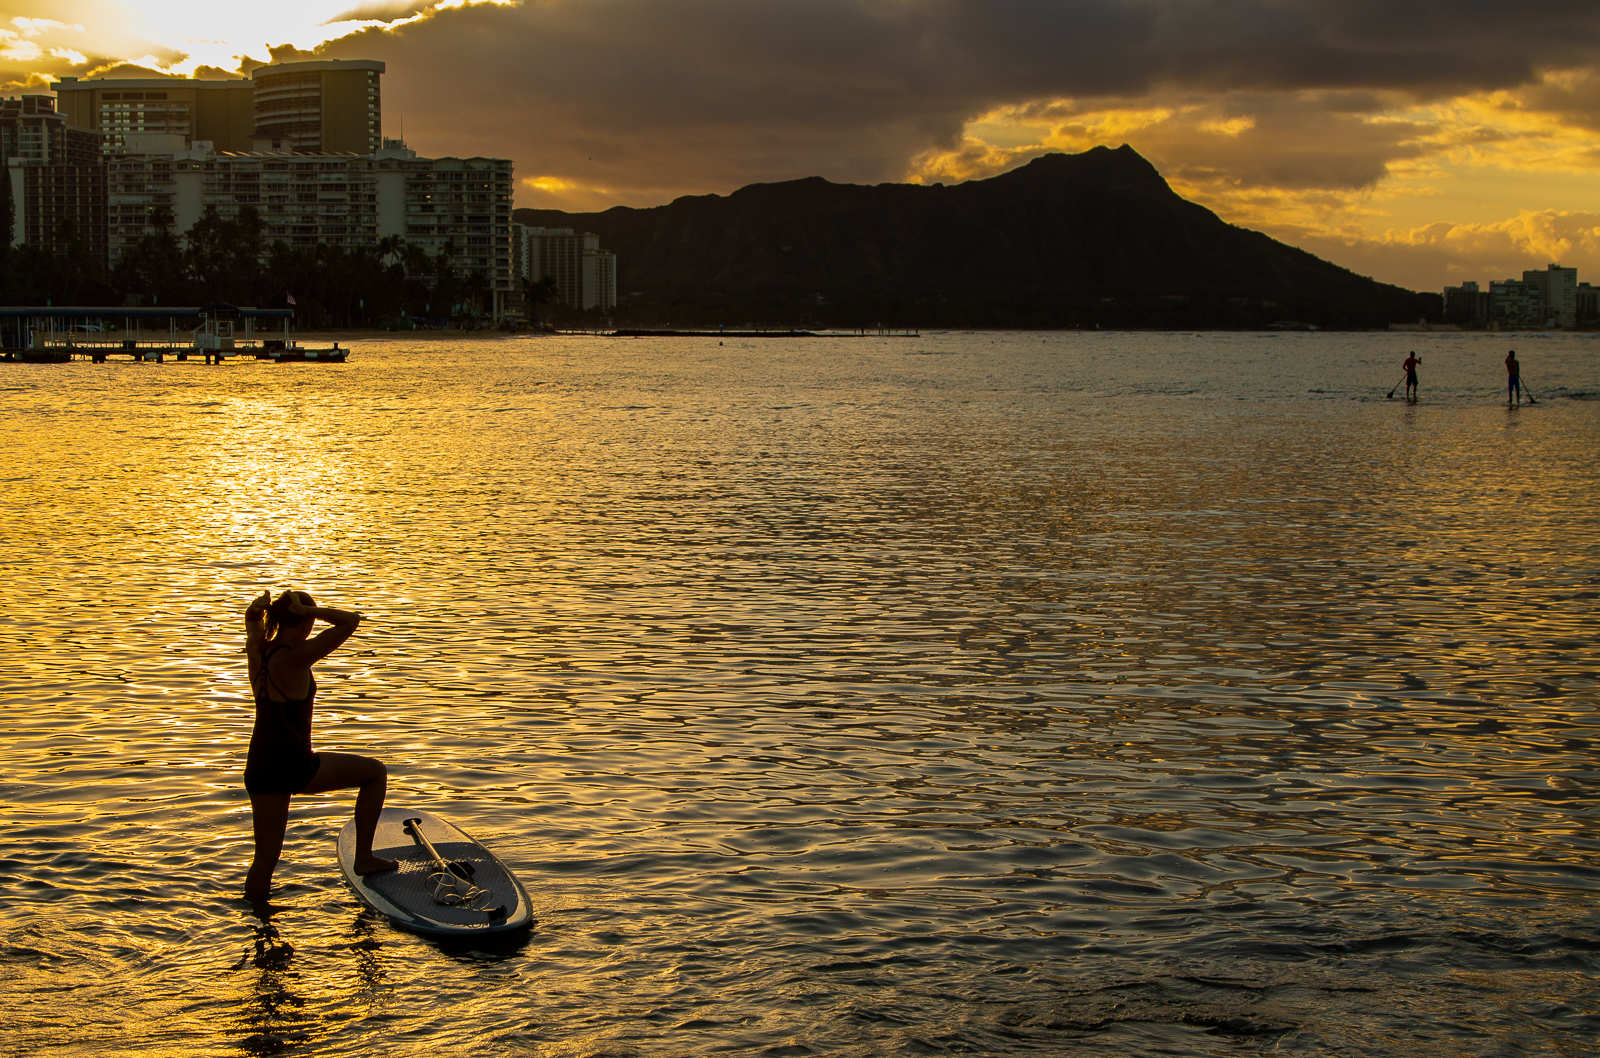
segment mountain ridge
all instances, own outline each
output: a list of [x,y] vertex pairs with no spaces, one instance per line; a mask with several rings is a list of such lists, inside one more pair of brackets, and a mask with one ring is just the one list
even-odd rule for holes
[[823,321],[836,326],[1258,326],[1285,318],[1328,327],[1370,327],[1437,314],[1437,298],[1376,282],[1255,231],[1228,224],[1204,207],[1179,196],[1148,160],[1127,145],[1072,154],[1050,153],[995,177],[956,184],[837,184],[820,177],[748,185],[731,193],[684,196],[662,206],[582,213],[522,208],[513,213],[518,223],[593,232],[618,256],[619,318],[637,321],[670,317],[679,322]]

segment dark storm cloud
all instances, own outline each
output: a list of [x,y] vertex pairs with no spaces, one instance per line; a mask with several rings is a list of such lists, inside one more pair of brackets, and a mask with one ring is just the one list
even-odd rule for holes
[[1600,132],[1600,68],[1592,67],[1585,70],[1574,70],[1552,81],[1532,86],[1518,93],[1520,103],[1538,110],[1557,115],[1570,124]]
[[[1600,3],[1556,0],[1539,3],[1321,0],[813,0],[802,4],[733,0],[536,0],[518,7],[479,6],[451,9],[393,30],[368,30],[329,44],[324,55],[385,59],[385,128],[393,134],[403,114],[409,140],[423,152],[511,155],[521,176],[552,175],[645,197],[683,190],[725,190],[749,181],[816,174],[847,180],[898,179],[921,151],[957,146],[964,123],[996,107],[1057,98],[1134,100],[1160,93],[1287,93],[1326,89],[1327,114],[1374,112],[1396,98],[1427,99],[1466,91],[1530,85],[1540,70],[1595,68],[1600,54]],[[1322,166],[1331,185],[1370,178],[1388,157],[1403,157],[1402,130],[1375,134],[1326,116],[1327,151],[1306,143],[1292,181],[1305,186]],[[1336,158],[1346,133],[1362,140],[1356,168]],[[1562,100],[1576,112],[1595,105],[1590,93],[1571,90]]]
[[1421,99],[1471,90],[1512,87],[1530,80],[1539,68],[1594,64],[1600,43],[1600,4],[1562,0],[1547,5],[1466,0],[1447,2],[1375,0],[1308,0],[1193,3],[1174,0],[1157,4],[1162,12],[1157,77],[1208,89],[1376,88],[1408,91]]

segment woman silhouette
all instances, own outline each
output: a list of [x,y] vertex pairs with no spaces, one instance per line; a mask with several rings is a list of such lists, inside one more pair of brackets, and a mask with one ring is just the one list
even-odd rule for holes
[[[354,868],[359,875],[395,869],[396,862],[374,856],[371,845],[386,792],[386,766],[376,759],[352,754],[313,752],[311,745],[311,725],[316,686],[311,667],[346,641],[362,621],[359,613],[318,606],[306,592],[285,591],[274,601],[268,591],[253,601],[245,612],[249,677],[254,697],[256,716],[244,777],[252,808],[255,854],[244,885],[247,898],[266,900],[285,834],[291,796],[359,786],[355,812],[357,832]],[[309,634],[318,619],[331,625],[313,637]]]

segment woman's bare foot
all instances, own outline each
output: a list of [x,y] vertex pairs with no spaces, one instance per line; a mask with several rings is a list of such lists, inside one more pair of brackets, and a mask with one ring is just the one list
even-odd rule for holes
[[390,871],[397,869],[398,865],[397,861],[370,855],[356,857],[353,865],[356,875],[362,876]]

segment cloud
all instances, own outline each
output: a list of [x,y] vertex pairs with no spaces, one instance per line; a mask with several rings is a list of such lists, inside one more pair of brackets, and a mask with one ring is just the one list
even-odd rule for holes
[[1461,223],[1439,222],[1416,228],[1390,230],[1379,238],[1349,237],[1301,233],[1296,244],[1368,275],[1386,272],[1415,289],[1434,289],[1472,279],[1483,284],[1503,278],[1519,278],[1525,269],[1542,269],[1552,263],[1575,267],[1586,281],[1600,272],[1600,213],[1544,210],[1524,212],[1501,221],[1488,223]]
[[41,36],[55,30],[66,30],[78,33],[84,32],[85,28],[82,24],[71,24],[49,19],[38,19],[18,16],[10,20],[24,36],[31,37]]
[[1557,118],[1566,124],[1600,132],[1600,70],[1589,68],[1553,71],[1536,83],[1524,87],[1512,96],[1525,109],[1544,113]]
[[371,21],[389,23],[411,18],[434,7],[434,0],[368,0],[328,20],[326,24],[330,25],[345,22],[364,22]]
[[35,42],[22,39],[19,35],[0,30],[0,60],[19,63],[36,63],[44,54],[43,49]]
[[[1007,128],[1032,131],[1033,143],[1042,149],[1075,151],[1130,142],[1156,164],[1170,180],[1191,185],[1212,184],[1238,189],[1261,188],[1346,190],[1372,187],[1389,174],[1392,165],[1427,153],[1420,140],[1435,130],[1419,117],[1406,120],[1386,113],[1396,101],[1366,93],[1297,92],[1293,93],[1238,92],[1210,98],[1191,96],[1122,101],[1112,106],[1064,101],[1003,109],[990,114],[968,129],[981,139]],[[924,165],[938,157],[925,155],[918,161]]]
[[[516,7],[478,6],[432,11],[396,28],[364,30],[320,48],[327,56],[380,58],[389,63],[384,104],[391,128],[403,113],[409,138],[425,152],[510,154],[520,170],[626,196],[660,197],[814,174],[854,181],[893,180],[921,169],[953,172],[967,163],[927,164],[937,154],[971,152],[969,125],[997,111],[1065,100],[1082,112],[1188,106],[1224,96],[1238,105],[1202,107],[1210,127],[1174,119],[1154,137],[1185,172],[1215,170],[1243,186],[1370,187],[1391,164],[1417,158],[1427,118],[1417,114],[1387,129],[1373,119],[1387,108],[1419,107],[1468,92],[1512,92],[1538,84],[1541,69],[1591,70],[1600,65],[1600,5],[1562,0],[1547,3],[1423,2],[1405,4],[1315,0],[817,0],[802,4],[765,4],[739,0],[544,0]],[[1527,102],[1600,121],[1587,81],[1577,80],[1561,96]],[[989,163],[1025,160],[1028,152],[981,137]]]

